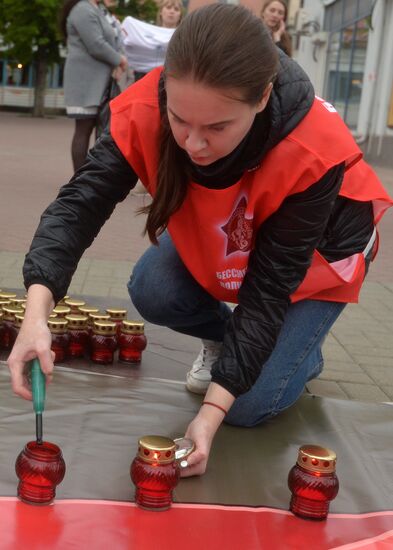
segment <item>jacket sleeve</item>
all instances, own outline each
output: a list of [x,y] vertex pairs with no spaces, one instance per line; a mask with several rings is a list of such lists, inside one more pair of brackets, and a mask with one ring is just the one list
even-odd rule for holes
[[72,24],[90,55],[96,59],[113,67],[119,66],[121,55],[107,41],[104,36],[102,27],[100,20],[101,15],[98,9],[87,3],[81,2],[72,16]]
[[302,281],[311,262],[312,256],[323,234],[342,182],[344,171],[344,165],[338,165],[328,171],[323,178],[303,192],[289,196],[272,216],[262,224],[257,234],[254,250],[251,254],[246,275],[238,295],[239,303],[227,324],[221,355],[212,370],[212,380],[225,388],[236,397],[249,390],[256,380],[274,348],[290,301],[290,296],[298,287]]
[[41,284],[50,289],[56,302],[65,295],[80,258],[85,250],[90,246],[105,222],[111,215],[117,203],[123,201],[139,179],[119,150],[109,134],[105,134],[96,143],[93,149],[89,151],[85,165],[75,174],[68,184],[62,187],[56,199],[43,213],[29,251],[26,257],[23,269],[24,280],[26,288],[35,283]]

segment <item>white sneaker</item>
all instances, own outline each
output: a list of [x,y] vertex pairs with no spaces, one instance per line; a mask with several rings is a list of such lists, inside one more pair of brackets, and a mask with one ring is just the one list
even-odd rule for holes
[[207,340],[202,340],[202,348],[197,358],[194,362],[191,370],[187,373],[186,382],[186,388],[191,392],[199,394],[205,394],[210,383],[211,379],[211,368],[213,364],[218,358],[220,354],[222,346],[222,342]]

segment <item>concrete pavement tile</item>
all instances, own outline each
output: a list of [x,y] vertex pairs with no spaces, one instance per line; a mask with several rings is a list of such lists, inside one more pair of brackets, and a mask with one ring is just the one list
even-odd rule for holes
[[129,299],[129,295],[126,287],[124,284],[124,287],[114,287],[110,288],[108,296],[110,297],[108,298],[118,298],[125,299],[125,300]]
[[325,360],[331,362],[338,361],[352,363],[353,361],[352,357],[351,357],[346,349],[342,346],[338,344],[330,344],[325,342],[323,349],[323,356]]
[[352,343],[346,344],[345,348],[350,356],[351,356],[353,361],[357,362],[359,358],[365,355],[377,355],[383,357],[392,357],[393,345],[391,348],[387,347],[379,346],[375,346],[365,342],[363,346],[359,345],[352,345]]
[[393,386],[384,386],[384,392],[387,393],[387,394],[392,401],[393,399]]
[[393,345],[392,332],[392,326],[390,323],[384,328],[387,330],[379,331],[371,331],[367,333],[367,337],[374,345],[378,347],[381,345],[382,347],[390,349]]
[[350,361],[334,361],[325,359],[324,364],[324,371],[327,369],[336,371],[340,372],[353,373],[363,373],[365,372],[359,364],[353,361],[349,362]]
[[388,369],[390,368],[393,376],[393,355],[389,357],[384,357],[377,355],[364,355],[358,358],[358,363],[368,372],[369,369],[379,368],[380,367]]
[[327,397],[346,399],[348,399],[348,396],[345,392],[336,382],[323,380],[319,379],[315,379],[307,383],[307,389],[311,394]]
[[389,396],[378,387],[379,386],[368,384],[360,384],[344,382],[340,382],[339,384],[343,391],[348,395],[350,399],[362,401],[375,402],[380,402],[389,401]]
[[393,361],[390,361],[390,364],[386,366],[364,366],[364,370],[372,379],[376,385],[380,386],[382,389],[386,386],[393,386]]
[[320,375],[320,380],[329,380],[339,382],[350,382],[362,384],[373,384],[374,382],[366,373],[362,372],[351,372],[334,369],[328,368],[330,369],[324,369]]

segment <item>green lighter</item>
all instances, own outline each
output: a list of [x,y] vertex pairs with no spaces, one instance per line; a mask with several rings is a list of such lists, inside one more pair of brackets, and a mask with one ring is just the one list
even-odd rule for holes
[[38,444],[42,444],[43,431],[42,422],[42,414],[45,407],[46,385],[46,379],[44,374],[41,369],[39,361],[37,358],[31,361],[31,384],[33,399],[33,406],[36,416],[36,439]]

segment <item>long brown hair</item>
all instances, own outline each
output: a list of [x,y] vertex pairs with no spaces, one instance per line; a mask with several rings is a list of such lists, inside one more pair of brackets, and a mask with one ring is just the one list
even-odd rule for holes
[[[278,55],[268,30],[261,20],[244,7],[224,4],[213,4],[200,8],[187,15],[175,32],[168,45],[164,70],[164,78],[170,77],[178,79],[192,78],[196,82],[217,89],[237,90],[243,101],[251,105],[258,104],[267,85],[274,79],[278,63]],[[152,243],[157,244],[157,238],[166,228],[170,218],[180,207],[186,197],[188,180],[186,154],[176,143],[171,130],[165,108],[162,114],[160,138],[157,189],[153,202],[142,210],[148,215],[145,229]]]
[[66,27],[67,23],[67,19],[72,9],[80,0],[64,0],[64,1],[59,17],[59,23],[60,29],[62,34],[65,39],[67,38],[67,29]]
[[[280,44],[281,48],[288,56],[292,56],[292,40],[290,34],[286,31],[284,31],[280,39]],[[277,1],[283,6],[284,10],[284,22],[288,21],[287,20],[288,12],[288,6],[285,0],[266,0],[262,6],[261,12],[261,16],[263,20],[263,15],[265,10],[272,2]]]

